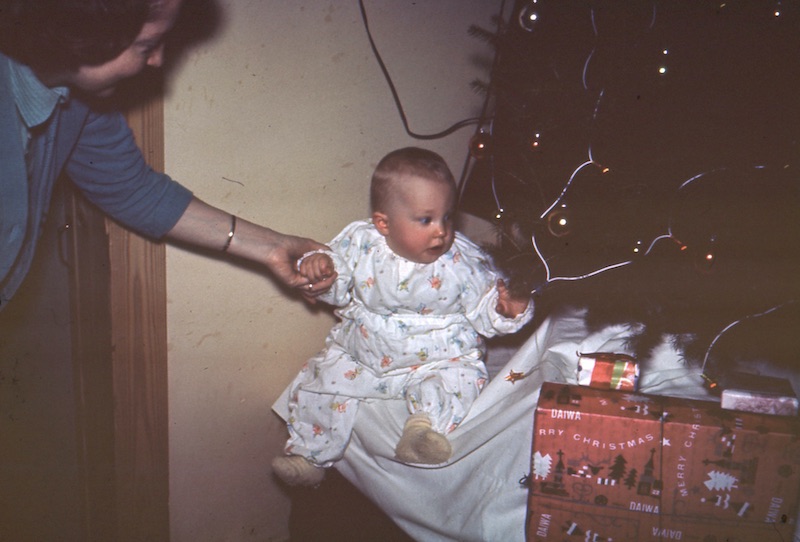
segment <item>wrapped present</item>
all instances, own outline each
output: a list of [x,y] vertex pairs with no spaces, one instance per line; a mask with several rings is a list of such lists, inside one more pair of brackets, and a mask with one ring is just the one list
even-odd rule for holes
[[788,379],[745,373],[729,373],[722,379],[721,406],[726,409],[752,412],[775,415],[798,415],[798,399]]
[[577,380],[580,385],[601,389],[609,389],[633,391],[638,390],[639,366],[635,359],[627,354],[598,352],[596,353],[579,353],[579,362],[577,368]]
[[543,384],[535,416],[527,534],[530,541],[612,540],[617,541],[662,540],[791,541],[796,526],[800,480],[800,432],[797,417],[783,417],[725,410],[717,403],[547,383]]

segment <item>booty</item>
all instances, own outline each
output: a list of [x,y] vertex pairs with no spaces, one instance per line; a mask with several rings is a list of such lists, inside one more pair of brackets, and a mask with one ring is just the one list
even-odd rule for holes
[[405,424],[402,436],[395,450],[396,458],[406,463],[431,464],[439,464],[448,460],[452,454],[452,447],[445,436],[434,431],[429,417],[423,413],[418,413],[410,416]]
[[308,486],[312,487],[321,483],[325,476],[325,469],[315,465],[302,456],[295,455],[276,457],[272,463],[272,469],[279,478],[289,486]]

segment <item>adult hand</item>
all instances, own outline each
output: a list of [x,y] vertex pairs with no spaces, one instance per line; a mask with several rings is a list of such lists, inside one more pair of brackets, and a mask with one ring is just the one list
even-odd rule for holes
[[[329,289],[337,276],[329,257],[323,254],[314,254],[311,261],[307,258],[303,260],[306,267],[298,271],[297,262],[303,255],[315,251],[329,248],[310,239],[272,232],[277,236],[276,242],[268,256],[266,265],[274,275],[290,287],[294,287],[299,289],[307,301],[315,304],[315,298]],[[320,264],[312,268],[308,266],[316,260]],[[326,261],[331,263],[328,266],[324,265]]]
[[228,254],[264,265],[275,277],[287,286],[299,289],[307,300],[313,303],[315,297],[330,288],[336,277],[335,272],[329,277],[313,283],[299,273],[296,266],[298,259],[308,252],[325,249],[325,246],[310,239],[284,234],[239,218],[234,223],[229,213],[213,207],[195,198],[190,203],[177,223],[167,235],[170,239],[213,250],[224,250]]

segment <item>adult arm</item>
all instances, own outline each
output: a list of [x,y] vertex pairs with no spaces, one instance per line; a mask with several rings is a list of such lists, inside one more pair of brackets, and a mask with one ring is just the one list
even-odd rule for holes
[[[325,249],[324,245],[309,239],[280,233],[237,217],[234,232],[226,252],[231,255],[263,265],[282,282],[291,287],[304,287],[310,282],[296,271],[296,261],[305,253],[316,250]],[[199,247],[214,250],[222,250],[226,245],[231,231],[232,219],[231,214],[207,204],[193,197],[188,206],[178,221],[167,234],[165,238]],[[303,292],[313,295],[328,288],[335,276],[315,283],[311,288],[306,287]]]
[[[68,174],[87,197],[113,218],[135,231],[154,239],[166,238],[206,249],[221,250],[225,246],[231,227],[231,215],[199,200],[187,189],[165,175],[154,171],[146,164],[122,115],[112,113],[106,114],[90,112],[66,165]],[[309,282],[295,270],[296,260],[306,252],[325,247],[311,240],[284,234],[237,218],[236,231],[227,250],[229,254],[263,265],[281,281],[291,287],[301,287],[308,298],[328,288],[332,280],[321,281],[310,288],[304,288]]]

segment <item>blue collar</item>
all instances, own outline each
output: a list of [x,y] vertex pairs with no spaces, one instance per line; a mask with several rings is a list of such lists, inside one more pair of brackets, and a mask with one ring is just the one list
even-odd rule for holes
[[58,104],[65,102],[69,99],[69,89],[65,87],[57,87],[51,88],[44,85],[35,75],[29,67],[8,59],[10,71],[11,90],[21,118],[29,130],[47,122]]

